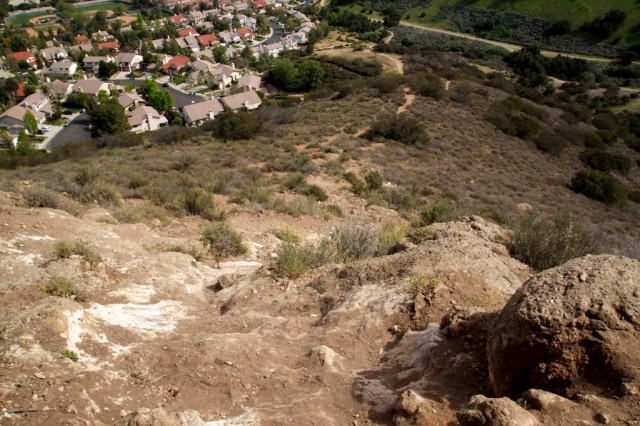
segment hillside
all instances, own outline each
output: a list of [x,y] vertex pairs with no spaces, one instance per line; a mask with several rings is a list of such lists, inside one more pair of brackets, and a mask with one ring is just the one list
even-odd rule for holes
[[[389,2],[379,0],[373,1],[346,2],[352,11],[369,13],[366,8],[371,7],[380,12],[390,4],[397,6],[403,11],[402,19],[409,21],[457,31],[470,32],[491,39],[511,41],[523,44],[537,44],[555,50],[588,54],[587,42],[614,45],[620,47],[640,45],[640,14],[635,0],[628,0],[611,3],[586,0],[582,1],[563,0],[559,1],[491,1],[487,0],[465,1],[452,1],[448,0]],[[612,10],[621,11],[625,14],[623,21],[605,32],[594,34],[586,27],[590,23],[603,19]],[[553,38],[569,37],[582,41],[583,46]],[[601,51],[602,56],[609,56],[605,51]],[[529,19],[523,20],[523,16]]]
[[[172,126],[140,135],[120,134],[64,146],[49,153],[2,153],[0,165],[0,403],[11,424],[223,425],[336,424],[369,425],[450,424],[539,424],[560,425],[595,421],[620,425],[638,418],[638,335],[640,256],[640,155],[638,117],[625,111],[613,116],[609,107],[626,105],[637,90],[589,89],[576,83],[545,91],[527,88],[488,52],[474,64],[455,54],[402,45],[402,35],[389,46],[317,49],[311,57],[293,52],[272,66],[322,77],[313,90],[272,96],[256,111],[222,114],[201,127]],[[494,360],[510,357],[505,336],[511,323],[539,330],[546,321],[568,332],[558,334],[563,353],[539,346],[530,364],[514,362],[518,371],[502,371]],[[561,289],[536,300],[537,289],[551,282]],[[521,308],[519,300],[535,301],[535,310]],[[521,388],[541,387],[520,400]],[[606,371],[601,381],[591,371]]]

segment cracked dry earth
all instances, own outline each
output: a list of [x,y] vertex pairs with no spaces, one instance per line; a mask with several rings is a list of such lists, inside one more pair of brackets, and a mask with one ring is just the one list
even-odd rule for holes
[[[2,355],[0,367],[0,404],[5,412],[0,424],[35,425],[166,424],[157,419],[131,424],[134,413],[159,408],[181,414],[182,424],[231,425],[279,425],[392,424],[395,399],[403,390],[414,389],[434,399],[433,424],[445,424],[455,418],[453,413],[474,394],[484,391],[486,380],[483,343],[442,338],[437,322],[456,299],[491,308],[500,307],[530,273],[527,267],[510,258],[501,244],[497,244],[502,229],[481,220],[435,225],[435,240],[397,254],[346,265],[328,265],[296,281],[277,279],[270,267],[275,246],[272,235],[252,233],[248,257],[220,263],[219,269],[166,248],[177,245],[198,245],[199,228],[181,230],[179,238],[170,234],[171,226],[154,230],[143,224],[129,225],[104,223],[106,212],[97,210],[80,219],[60,210],[19,208],[19,201],[3,193],[0,214],[0,329]],[[49,296],[41,290],[44,281],[55,275],[69,276],[81,284],[88,296],[85,301]],[[56,241],[84,241],[99,252],[103,262],[93,266],[77,256],[54,261],[52,254]],[[437,277],[439,284],[431,307],[411,299],[407,282],[417,276]],[[79,355],[77,363],[55,354],[57,349],[70,349]]]

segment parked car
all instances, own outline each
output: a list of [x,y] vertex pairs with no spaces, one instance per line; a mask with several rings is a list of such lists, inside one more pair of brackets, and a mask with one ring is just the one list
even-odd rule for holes
[[41,128],[44,132],[47,132],[51,130],[50,126],[48,125],[42,125]]
[[69,110],[64,110],[63,113],[63,115],[72,115],[73,112]]
[[70,121],[68,120],[64,122],[63,127],[68,127],[70,125]]

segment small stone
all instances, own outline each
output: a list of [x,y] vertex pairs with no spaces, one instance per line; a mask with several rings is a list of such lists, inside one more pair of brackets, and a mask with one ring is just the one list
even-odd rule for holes
[[636,297],[640,297],[640,290],[636,290],[633,292],[633,296]]
[[234,365],[233,362],[229,361],[226,361],[225,364],[229,366],[233,366]]
[[637,395],[639,392],[639,388],[637,384],[633,383],[622,383],[620,387],[620,391],[622,395],[627,395],[625,396],[632,395]]
[[39,379],[45,379],[46,377],[46,375],[44,373],[40,372],[36,372],[35,374],[34,372],[34,377],[38,378]]
[[66,412],[69,414],[77,414],[78,412],[78,410],[74,404],[71,404],[67,407]]
[[127,416],[128,415],[127,411],[123,410],[120,411],[120,416],[123,418]]
[[583,272],[581,272],[578,277],[579,281],[581,282],[585,282],[587,279],[587,274]]

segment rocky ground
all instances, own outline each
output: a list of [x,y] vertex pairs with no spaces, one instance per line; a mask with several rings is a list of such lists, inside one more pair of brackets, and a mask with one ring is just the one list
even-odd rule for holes
[[[279,241],[269,232],[279,219],[273,215],[232,215],[229,221],[242,231],[251,249],[247,256],[216,264],[200,261],[171,247],[200,246],[198,224],[176,219],[175,225],[154,229],[142,224],[120,225],[97,207],[78,218],[59,210],[22,208],[20,197],[2,192],[0,206],[0,344],[0,405],[4,413],[1,424],[40,425],[66,424],[71,425],[247,425],[482,424],[593,424],[599,422],[637,424],[637,381],[626,382],[627,394],[591,392],[565,395],[574,401],[538,391],[522,403],[472,396],[492,393],[485,343],[497,312],[531,275],[531,269],[511,258],[502,243],[506,231],[478,217],[432,226],[434,239],[392,255],[345,265],[327,265],[297,280],[278,279],[273,272],[273,252]],[[77,255],[63,260],[53,257],[54,244],[58,242],[83,241],[98,252],[102,261],[92,264]],[[50,296],[41,287],[53,276],[72,277],[87,297],[82,300]],[[310,239],[327,230],[321,219],[309,219],[300,226],[303,237]],[[379,207],[354,206],[351,213],[378,219],[390,213]],[[637,339],[637,311],[627,309],[627,339]],[[412,288],[420,280],[429,283],[432,291],[416,295]],[[63,348],[78,355],[77,363],[60,354]],[[503,417],[512,423],[488,422]]]

